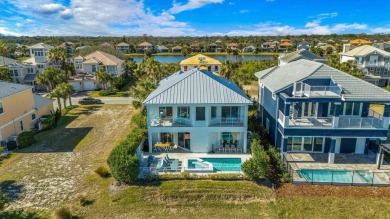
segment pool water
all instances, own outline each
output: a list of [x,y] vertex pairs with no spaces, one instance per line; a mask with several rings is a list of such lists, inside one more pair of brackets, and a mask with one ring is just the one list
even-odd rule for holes
[[[237,172],[241,171],[241,167],[242,161],[241,163],[241,158],[199,158],[204,161],[209,162],[213,164],[213,172],[217,172],[221,171],[226,172]],[[205,166],[204,166],[195,160],[189,159],[188,162],[188,168],[205,168]]]
[[355,171],[347,170],[325,169],[302,169],[297,171],[300,177],[304,178],[309,181],[318,182],[325,182],[348,183],[370,183],[374,182],[375,183],[379,181],[373,174],[368,171],[360,170]]

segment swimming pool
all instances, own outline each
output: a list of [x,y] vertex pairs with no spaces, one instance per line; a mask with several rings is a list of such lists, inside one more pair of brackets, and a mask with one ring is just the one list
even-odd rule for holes
[[241,171],[241,165],[242,163],[241,158],[194,158],[192,159],[188,159],[188,169],[191,170],[191,169],[196,170],[194,169],[201,170],[211,170],[212,167],[212,172],[237,172]]
[[354,170],[356,171],[349,170],[327,169],[302,169],[297,171],[299,176],[311,182],[324,182],[328,183],[332,182],[337,183],[379,183],[381,182],[375,175],[368,171],[364,170]]

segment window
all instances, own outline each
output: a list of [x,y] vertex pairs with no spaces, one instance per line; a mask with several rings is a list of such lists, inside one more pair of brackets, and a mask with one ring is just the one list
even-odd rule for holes
[[96,72],[96,65],[92,65],[92,72]]
[[208,71],[211,71],[211,66],[208,66]]
[[190,107],[178,107],[177,116],[183,118],[188,118],[186,119],[190,118]]
[[211,107],[211,117],[212,119],[217,117],[217,107]]
[[359,116],[360,114],[360,109],[361,103],[355,102],[346,102],[345,105],[345,111],[344,115],[348,115]]
[[216,64],[215,69],[215,71],[218,71],[218,66]]
[[222,117],[233,117],[235,118],[239,117],[240,112],[239,111],[239,107],[237,106],[228,106],[226,107],[222,107],[221,112]]
[[[329,107],[330,107],[329,110],[329,116],[333,116],[334,114],[335,104],[332,102]],[[339,114],[340,115],[344,114],[343,113],[343,104],[340,104],[338,108]]]
[[36,66],[40,69],[43,69],[45,67],[42,65],[38,65]]
[[160,118],[172,118],[173,112],[172,114],[173,110],[172,112],[172,107],[159,107]]
[[32,114],[32,120],[35,120],[36,118],[36,114],[34,114],[36,113]]
[[34,52],[34,56],[44,56],[44,54],[43,49],[35,49]]
[[23,121],[20,121],[20,130],[23,131],[24,129],[23,125]]
[[187,71],[187,68],[189,67],[185,66],[184,67],[184,71]]
[[27,69],[28,71],[26,72],[30,73],[34,73],[33,68],[29,68]]
[[4,113],[3,103],[1,101],[0,104],[0,114]]
[[18,71],[19,70],[12,70],[13,76],[17,77],[18,75],[19,77]]
[[296,151],[301,152],[299,151],[306,152],[321,152],[323,151],[324,143],[324,138],[322,137],[288,137],[287,144],[287,151],[292,152]]
[[115,66],[106,66],[106,72],[109,73],[116,73],[116,69]]
[[205,107],[196,107],[196,121],[205,121]]
[[160,141],[163,142],[172,142],[173,138],[173,134],[171,133],[160,133]]

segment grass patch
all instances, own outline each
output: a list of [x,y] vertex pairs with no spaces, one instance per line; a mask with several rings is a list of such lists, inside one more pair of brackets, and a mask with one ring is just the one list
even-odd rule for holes
[[97,97],[101,98],[108,97],[125,97],[129,95],[128,92],[120,92],[120,91],[115,93],[115,94],[112,95],[102,96],[99,95],[99,91],[92,91],[88,96],[93,98],[97,98]]

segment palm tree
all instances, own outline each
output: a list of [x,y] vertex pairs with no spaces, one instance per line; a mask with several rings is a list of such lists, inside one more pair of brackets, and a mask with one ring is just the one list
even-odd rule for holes
[[60,88],[62,87],[57,87],[50,92],[50,96],[51,98],[55,97],[57,99],[59,110],[61,111],[62,108],[60,99],[63,95],[63,91]]
[[66,83],[65,86],[65,90],[68,96],[69,100],[70,106],[72,106],[71,96],[76,92],[74,88],[70,83]]
[[108,74],[104,69],[105,68],[99,68],[97,72],[96,71],[96,75],[97,79],[101,80],[103,84],[103,89],[106,90],[107,90],[107,83],[109,83],[113,79],[112,75]]
[[60,63],[61,67],[61,69],[65,70],[65,67],[67,58],[67,54],[66,49],[60,48],[53,48],[49,50],[48,55],[49,59],[54,63],[56,64]]
[[238,49],[234,49],[233,51],[232,49],[232,53],[235,57],[237,62],[239,53]]
[[234,69],[233,63],[229,60],[227,60],[223,62],[221,67],[220,74],[223,77],[229,80],[231,79]]
[[143,70],[150,79],[154,80],[155,84],[159,83],[158,82],[161,78],[160,63],[153,58],[147,58],[143,64]]
[[5,65],[5,56],[9,55],[8,54],[8,50],[7,45],[5,42],[1,41],[0,42],[0,54],[2,57],[4,65]]
[[125,73],[129,76],[135,75],[134,74],[134,73],[137,68],[137,64],[133,59],[132,57],[126,56],[125,63]]
[[54,67],[50,67],[46,69],[42,72],[43,73],[38,74],[37,79],[36,78],[38,84],[41,84],[46,86],[49,92],[55,88],[57,84],[63,83],[67,81],[67,78],[65,74],[58,69],[52,68]]

